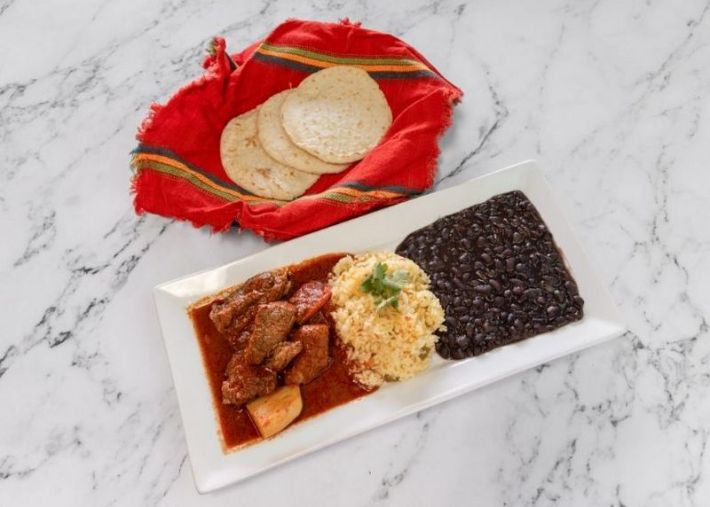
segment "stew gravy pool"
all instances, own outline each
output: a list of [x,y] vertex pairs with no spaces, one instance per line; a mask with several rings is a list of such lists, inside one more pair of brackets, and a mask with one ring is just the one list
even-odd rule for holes
[[[221,432],[223,448],[225,451],[238,449],[263,440],[250,418],[246,407],[223,404],[221,388],[226,367],[235,350],[216,328],[209,316],[211,304],[191,306],[189,312],[202,354],[204,366],[209,382],[215,409]],[[300,415],[295,419],[294,424],[315,416],[328,410],[374,392],[363,388],[352,379],[345,362],[346,354],[337,337],[334,326],[329,322],[331,331],[330,340],[330,364],[315,380],[301,386],[303,409]],[[307,260],[290,268],[292,285],[291,292],[295,292],[303,283],[316,280],[325,281],[333,267],[346,254],[338,253],[325,255]],[[328,306],[323,314],[330,320]]]

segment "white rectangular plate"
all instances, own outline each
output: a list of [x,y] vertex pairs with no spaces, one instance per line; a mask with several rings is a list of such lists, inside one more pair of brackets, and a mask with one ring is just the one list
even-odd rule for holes
[[[267,249],[257,254],[208,271],[195,274],[157,286],[154,291],[160,321],[181,411],[194,478],[199,492],[207,492],[241,480],[290,460],[540,364],[596,344],[623,333],[624,325],[605,287],[595,276],[564,215],[555,203],[540,171],[534,162],[525,162],[447,189],[423,196]],[[539,211],[563,253],[585,301],[584,318],[577,323],[462,361],[444,361],[437,357],[427,371],[410,380],[384,386],[373,394],[327,412],[288,429],[276,437],[230,453],[223,453],[209,386],[197,341],[185,308],[193,301],[244,280],[257,273],[324,253],[338,251],[356,252],[379,249],[393,250],[407,234],[443,216],[481,202],[497,194],[513,190],[522,190]]]

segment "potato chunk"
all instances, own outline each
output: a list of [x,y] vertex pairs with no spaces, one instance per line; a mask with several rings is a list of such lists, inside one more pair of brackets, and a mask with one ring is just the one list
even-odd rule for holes
[[267,438],[278,433],[284,429],[301,413],[303,405],[299,385],[289,385],[280,388],[268,395],[255,399],[247,404],[247,409],[252,420],[262,436],[262,437]]

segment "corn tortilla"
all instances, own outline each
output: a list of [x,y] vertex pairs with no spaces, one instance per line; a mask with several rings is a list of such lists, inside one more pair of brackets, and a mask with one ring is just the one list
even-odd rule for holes
[[269,156],[263,149],[260,144],[257,133],[257,108],[230,120],[221,135],[220,151],[223,166],[228,176],[238,185],[258,196],[280,200],[291,200],[303,194],[318,179],[318,175],[306,173],[280,163]]
[[346,66],[334,66],[315,73],[306,78],[285,99],[281,109],[281,117],[284,130],[295,145],[326,162],[335,163],[350,163],[361,159],[378,144],[392,123],[392,113],[385,97],[378,84],[362,69]]

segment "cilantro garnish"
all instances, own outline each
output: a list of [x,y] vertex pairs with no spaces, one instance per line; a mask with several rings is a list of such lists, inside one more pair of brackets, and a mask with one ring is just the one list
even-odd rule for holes
[[391,306],[397,309],[399,301],[399,296],[403,287],[405,286],[408,280],[408,276],[406,272],[399,271],[395,272],[390,275],[387,274],[388,266],[384,263],[377,262],[371,274],[365,279],[361,285],[363,291],[372,295],[379,310],[387,306]]

